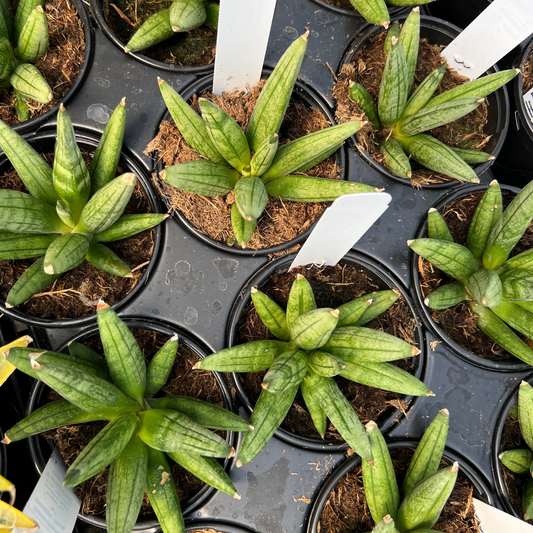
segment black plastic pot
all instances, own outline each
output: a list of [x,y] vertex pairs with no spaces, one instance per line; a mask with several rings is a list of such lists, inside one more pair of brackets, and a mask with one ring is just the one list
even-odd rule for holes
[[[160,70],[178,73],[202,74],[214,70],[214,62],[208,65],[196,66],[187,66],[161,62],[141,53],[129,53],[128,55],[132,57],[136,60],[144,64]],[[91,9],[98,26],[111,41],[115,46],[124,52],[125,44],[115,34],[108,24],[104,15],[104,0],[90,0]]]
[[[439,338],[455,353],[464,360],[474,365],[484,369],[499,372],[514,372],[527,371],[531,370],[531,366],[513,357],[503,358],[496,360],[485,359],[466,350],[450,338],[434,321],[431,317],[430,309],[424,303],[424,298],[420,286],[420,280],[418,268],[418,255],[412,251],[411,273],[412,277],[412,291],[414,294],[413,298],[418,311],[426,326]],[[432,207],[440,211],[452,202],[476,193],[486,191],[487,186],[481,185],[464,187],[451,194],[444,197]],[[427,218],[426,218],[417,233],[415,238],[423,238],[427,236]],[[504,185],[500,185],[502,191],[507,191],[516,194],[520,191],[516,188]]]
[[[324,0],[311,0],[316,4],[321,7],[332,11],[341,15],[345,15],[350,16],[356,18],[363,24],[367,23],[366,19],[354,8],[352,9],[346,9],[335,6],[330,4]],[[400,7],[390,5],[392,6],[388,6],[387,5],[391,21],[397,20],[395,19],[401,16],[411,9],[410,7]]]
[[[226,330],[226,344],[229,348],[234,345],[236,337],[236,330],[242,314],[251,300],[250,289],[255,286],[260,287],[266,284],[272,275],[287,272],[295,257],[295,253],[279,258],[267,264],[255,273],[245,285],[235,300],[230,315]],[[392,276],[373,261],[360,255],[350,252],[338,263],[357,267],[362,271],[381,289],[388,289],[395,288],[400,291],[412,315],[416,319],[416,313],[407,293],[400,284],[396,282]],[[296,447],[318,451],[344,450],[350,447],[342,441],[307,438],[299,436],[281,427],[276,430],[275,435],[282,440]],[[423,380],[426,356],[421,327],[416,328],[416,343],[421,352],[417,357],[418,361],[414,375],[419,379]],[[246,391],[240,374],[234,373],[233,375],[239,397],[249,412],[253,411],[254,403]],[[397,410],[385,418],[380,425],[380,430],[385,434],[401,417],[401,413]],[[412,396],[407,396],[403,398],[409,406],[415,401]]]
[[484,10],[492,3],[492,0],[437,0],[423,6],[427,14],[431,16],[441,18],[450,22],[462,28],[467,26]]
[[[21,322],[35,326],[51,328],[78,327],[96,322],[96,308],[94,314],[82,318],[63,320],[34,317],[26,314],[16,308],[6,308],[4,300],[0,300],[0,311]],[[151,188],[150,181],[142,167],[134,158],[123,151],[121,155],[121,166],[136,175],[148,199],[153,212],[161,212],[160,203]],[[122,300],[111,306],[116,311],[139,294],[147,283],[150,273],[156,266],[159,260],[163,231],[162,224],[155,227],[156,233],[153,253],[151,260],[142,277],[132,291]],[[55,132],[44,132],[24,137],[39,153],[53,153],[56,136]],[[77,129],[76,139],[80,149],[94,152],[100,139],[90,134]],[[4,154],[0,159],[0,173],[9,172],[14,168]]]
[[[141,319],[133,317],[120,317],[130,329],[148,329],[164,335],[171,336],[178,333],[180,343],[191,349],[202,359],[208,355],[208,351],[203,344],[189,333],[179,328],[159,320]],[[53,450],[53,446],[48,446],[42,437],[34,436],[29,438],[29,446],[31,458],[38,473],[42,474],[49,456]],[[199,492],[181,505],[183,514],[192,512],[206,503],[217,491],[212,487],[206,484]],[[31,391],[26,412],[27,417],[34,409],[44,403],[47,387],[41,382],[36,381]],[[221,390],[224,400],[224,407],[231,411],[236,412],[234,407],[228,382],[224,375],[219,373],[213,373]],[[62,352],[66,351],[70,342],[84,342],[98,334],[98,326],[83,330],[57,351]],[[105,528],[105,518],[81,514],[77,516],[82,520],[100,528]],[[133,529],[137,531],[156,527],[160,524],[155,520],[138,521]],[[231,445],[237,448],[240,435],[227,431],[225,440]],[[224,467],[228,472],[234,459],[225,459]]]
[[73,99],[85,81],[91,66],[94,50],[94,33],[92,27],[92,23],[82,0],[71,0],[74,5],[83,24],[85,40],[85,52],[83,62],[78,75],[71,87],[62,100],[55,105],[43,114],[28,120],[12,126],[11,127],[20,134],[36,130],[56,115],[61,104],[66,105]]
[[[523,516],[521,516],[511,502],[504,478],[502,464],[498,457],[500,452],[502,436],[505,422],[511,407],[517,403],[518,399],[518,392],[520,385],[518,385],[513,392],[509,395],[507,399],[502,402],[500,413],[497,420],[493,435],[491,457],[491,464],[494,482],[497,493],[503,503],[505,510],[510,514],[523,521]],[[530,385],[533,384],[533,375],[525,379]]]
[[186,531],[193,533],[198,530],[214,530],[215,533],[255,533],[255,530],[229,522],[216,520],[186,520],[185,523]]
[[[484,132],[491,137],[484,150],[497,158],[506,136],[509,123],[509,99],[505,85],[487,97],[488,109],[488,119]],[[421,22],[420,35],[421,39],[427,39],[430,44],[441,45],[445,46],[452,42],[461,32],[460,28],[441,19],[425,16],[421,16]],[[341,67],[351,62],[358,50],[365,46],[368,41],[383,31],[382,27],[371,26],[356,37],[348,46],[341,63]],[[354,136],[350,141],[356,147],[363,159],[375,169],[387,177],[401,184],[410,185],[410,181],[396,176],[374,160],[365,150],[360,147]],[[457,180],[439,184],[433,184],[421,185],[425,189],[439,189],[455,187],[461,183]],[[481,176],[490,166],[493,161],[488,161],[476,166],[474,170],[477,176]],[[490,74],[498,71],[498,67],[493,67],[486,72]],[[399,23],[404,23],[404,17]]]
[[[243,249],[237,246],[231,246],[214,240],[199,231],[180,211],[176,210],[174,214],[179,223],[195,236],[199,240],[221,251],[242,256],[262,256],[281,252],[306,240],[313,230],[316,222],[300,235],[288,242],[262,249]],[[297,80],[293,93],[311,107],[317,109],[325,115],[332,125],[335,124],[333,115],[327,105],[323,102],[322,98],[311,89]],[[190,86],[183,92],[182,97],[188,101],[196,94],[200,94],[204,91],[212,89],[213,81],[213,76],[209,75],[202,78]],[[336,153],[337,163],[341,170],[340,180],[347,178],[347,159],[344,148],[342,146]],[[162,161],[158,161],[154,169],[158,173],[163,170]],[[172,121],[170,114],[167,110],[161,120]],[[263,71],[263,75],[269,75],[272,71]]]
[[[321,514],[330,493],[343,477],[351,470],[361,464],[361,458],[355,454],[354,456],[341,462],[332,474],[325,480],[318,493],[312,506],[308,520],[307,533],[317,533]],[[493,500],[489,486],[484,479],[470,463],[462,456],[457,454],[450,449],[446,448],[443,455],[446,460],[459,463],[459,471],[472,485],[474,489],[474,497],[475,497],[491,505],[493,504]],[[388,449],[407,448],[416,448],[418,441],[412,440],[396,440],[388,443]]]

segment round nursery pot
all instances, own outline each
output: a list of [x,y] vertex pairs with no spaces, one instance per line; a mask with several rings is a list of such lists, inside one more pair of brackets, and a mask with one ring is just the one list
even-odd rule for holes
[[427,14],[431,16],[441,18],[450,22],[462,28],[465,28],[492,3],[492,0],[447,0],[446,2],[437,0],[423,6]]
[[[366,20],[351,4],[349,0],[313,0],[311,1],[323,8],[334,12],[340,15],[355,17],[362,24],[367,24]],[[391,21],[393,21],[398,17],[407,12],[410,8],[388,5],[388,9]]]
[[[307,533],[335,533],[319,526],[322,514],[331,492],[343,478],[354,469],[360,468],[361,460],[359,456],[355,455],[343,461],[342,461],[332,474],[328,476],[319,491],[312,506],[309,517]],[[458,481],[462,476],[473,488],[473,496],[489,504],[493,503],[491,492],[483,478],[474,467],[469,464],[464,458],[446,447],[443,456],[448,463],[459,462],[459,474]],[[398,440],[392,441],[387,444],[389,450],[396,450],[402,448],[416,448],[418,441],[412,440]],[[449,504],[444,509],[444,513],[449,505]]]
[[[196,66],[181,65],[152,58],[153,53],[149,55],[139,52],[131,52],[127,54],[136,60],[146,65],[162,70],[173,72],[185,72],[193,74],[200,74],[212,71],[214,68],[214,60],[207,64]],[[115,9],[111,0],[90,0],[90,5],[98,26],[104,33],[120,50],[124,51],[126,42],[122,41],[115,33],[108,23],[107,11]],[[149,51],[156,47],[163,47],[168,40],[148,49]],[[169,39],[173,41],[180,38],[182,34],[177,34]],[[172,55],[169,50],[168,56],[168,60],[171,61]]]
[[[503,503],[506,512],[524,521],[521,505],[521,491],[522,487],[529,478],[529,476],[519,476],[511,472],[506,468],[502,464],[498,457],[500,453],[517,447],[522,448],[528,448],[521,437],[518,420],[516,420],[510,415],[509,411],[518,402],[518,391],[520,384],[515,389],[503,403],[494,430],[491,457],[491,464],[494,481],[498,495]],[[533,381],[531,376],[525,379],[531,385]],[[529,520],[528,523],[533,524],[533,521]]]
[[[494,158],[499,154],[507,132],[509,121],[509,100],[505,85],[487,97],[487,122],[483,129],[483,133],[491,138],[483,148],[483,151],[490,153]],[[431,17],[421,16],[420,38],[425,39],[432,45],[446,46],[454,40],[461,32],[459,28],[443,20]],[[376,37],[385,30],[378,26],[371,26],[357,36],[346,49],[341,65],[341,72],[343,67],[350,65],[358,53]],[[396,176],[375,160],[370,153],[363,148],[356,138],[360,133],[350,139],[364,160],[374,168],[387,177],[399,183],[410,185],[409,180]],[[461,183],[460,181],[437,174],[437,176],[442,176],[442,183],[420,183],[421,188],[436,189],[455,187]],[[476,165],[474,169],[477,176],[483,175],[494,160]],[[493,67],[486,72],[490,74],[498,71],[498,67]],[[402,18],[399,23],[404,23],[406,18]],[[416,171],[412,173],[416,176]]]
[[[460,344],[461,337],[452,338],[437,322],[440,318],[441,323],[453,319],[448,317],[459,317],[456,307],[445,310],[445,315],[440,311],[434,311],[428,308],[424,303],[426,296],[421,287],[421,279],[420,266],[424,260],[412,251],[411,273],[412,277],[412,291],[417,309],[426,326],[461,358],[469,363],[484,369],[500,372],[530,371],[532,367],[509,354],[490,358],[479,356]],[[470,185],[442,198],[434,207],[446,218],[446,213],[453,210],[447,208],[453,203],[476,194],[480,194],[486,192],[487,186],[483,185],[474,186]],[[513,196],[520,192],[517,188],[500,184],[503,195]],[[415,238],[427,238],[427,221],[425,220],[419,229]],[[476,328],[479,335],[473,342],[478,343],[489,338]],[[466,237],[466,233],[469,223],[457,230],[461,236],[459,240]],[[464,319],[458,318],[458,322],[464,323]],[[471,205],[472,211],[475,205]],[[465,313],[465,317],[470,315]]]
[[[179,328],[159,320],[124,317],[122,319],[130,329],[140,329],[149,330],[165,336],[170,337],[178,333],[180,346],[185,346],[201,359],[205,358],[209,354],[205,347],[190,334]],[[39,436],[34,436],[29,438],[29,446],[31,458],[38,473],[42,474],[49,456],[54,447]],[[183,514],[192,512],[203,505],[216,494],[216,489],[204,483],[202,488],[181,504]],[[45,402],[48,389],[42,382],[35,381],[30,394],[26,415]],[[224,403],[224,408],[236,413],[232,400],[228,382],[223,374],[212,372]],[[83,343],[98,335],[98,328],[95,326],[83,331],[59,348],[58,352],[66,351],[70,342],[78,342]],[[79,518],[97,527],[106,528],[105,517],[83,514],[80,510]],[[158,527],[159,523],[156,518],[148,520],[139,520],[134,527],[135,531]],[[238,444],[239,434],[227,431],[225,437],[227,442],[236,448]],[[228,473],[233,460],[225,458],[223,465]]]
[[[55,13],[59,13],[71,9],[70,2],[76,11],[82,27],[84,44],[85,49],[82,51],[71,46],[74,50],[74,54],[78,56],[83,52],[83,60],[76,76],[73,82],[68,78],[63,75],[64,78],[47,80],[52,88],[65,85],[70,87],[67,91],[55,96],[51,103],[44,106],[45,111],[39,111],[41,114],[35,116],[26,121],[14,123],[7,122],[11,127],[20,134],[25,132],[34,131],[57,114],[60,104],[65,105],[71,101],[83,84],[91,66],[94,49],[94,34],[89,16],[82,0],[68,0],[67,6],[59,6]],[[55,50],[66,49],[65,43],[61,42],[54,43],[51,32],[51,40],[50,47]],[[65,61],[69,58],[63,57],[58,61]],[[52,60],[49,49],[48,54]],[[59,20],[60,24],[66,25]],[[62,19],[59,15],[58,19]],[[45,61],[44,59],[39,62]]]
[[[326,268],[339,269],[337,275],[340,281],[332,277],[328,281],[334,286],[354,287],[361,294],[384,289],[394,289],[400,292],[405,316],[398,318],[398,324],[404,324],[411,319],[411,337],[415,345],[421,350],[420,354],[409,360],[413,364],[407,370],[419,379],[423,380],[426,357],[423,340],[423,334],[416,318],[416,312],[407,294],[391,275],[370,259],[350,252],[339,263],[342,267],[315,267],[315,273],[326,276],[328,272]],[[226,345],[230,347],[243,342],[238,336],[247,329],[242,317],[250,314],[252,307],[250,289],[254,287],[264,290],[265,285],[269,283],[276,287],[275,278],[286,274],[295,257],[295,253],[274,260],[257,271],[245,285],[235,300],[231,310],[226,332]],[[287,426],[276,429],[275,435],[289,444],[298,447],[318,451],[330,451],[334,449],[349,449],[347,445],[338,434],[334,437],[327,434],[325,439],[320,438],[310,421],[309,423],[315,436],[301,436]],[[364,414],[364,418],[375,419],[384,434],[402,417],[401,411],[388,405],[389,409],[384,409]],[[249,412],[253,411],[255,403],[247,386],[253,374],[245,374],[233,373],[238,395]],[[292,418],[296,425],[301,424],[302,416],[300,411],[305,411],[305,417],[309,418],[303,402],[297,398],[284,422]],[[293,271],[294,278],[297,272],[303,273],[313,286],[318,306],[325,306],[320,303],[321,292],[319,282],[315,283],[311,277],[312,273],[307,269],[300,268]],[[402,411],[406,410],[413,400],[413,396],[404,396],[389,392],[395,396],[383,397],[379,401],[396,400],[402,407]],[[329,300],[333,296],[329,293],[324,296],[328,299],[328,307],[335,307],[339,302]],[[255,327],[256,337],[267,338],[267,334]],[[350,396],[364,397],[364,392],[350,390]],[[284,278],[277,278],[281,282],[288,283]],[[369,391],[370,387],[361,386],[365,391]],[[345,298],[344,303],[356,296]],[[353,383],[341,378],[346,384]],[[286,305],[278,302],[282,308]],[[351,269],[345,274],[346,268]],[[254,324],[261,323],[259,319]]]
[[[178,222],[202,242],[226,253],[232,253],[243,256],[257,256],[278,253],[304,242],[313,230],[315,224],[319,217],[310,225],[306,219],[302,223],[307,222],[308,227],[294,238],[282,243],[262,248],[247,248],[243,249],[238,246],[231,246],[223,242],[215,240],[201,231],[167,198],[160,192],[168,208],[173,211]],[[297,81],[293,93],[293,100],[303,103],[307,107],[317,111],[330,123],[334,125],[334,119],[326,104],[315,92],[301,82]],[[205,91],[212,90],[213,80],[213,75],[208,75],[186,88],[182,95],[185,100],[190,102],[194,95],[200,95]],[[347,159],[344,148],[342,147],[334,154],[335,164],[339,171],[339,179],[344,180],[348,175],[347,168]],[[164,168],[162,160],[160,158],[156,164],[155,171],[159,174]],[[168,110],[161,120],[173,122]],[[272,71],[263,71],[263,76],[269,76]],[[261,216],[265,218],[265,213]]]
[[[31,315],[25,307],[27,303],[17,307],[7,308],[5,304],[5,295],[0,300],[0,311],[21,322],[35,326],[51,328],[62,327],[78,327],[96,322],[96,308],[97,300],[108,298],[110,305],[115,311],[123,307],[140,293],[147,283],[150,273],[157,263],[159,257],[163,232],[163,228],[159,225],[146,233],[153,241],[152,253],[144,252],[149,264],[143,266],[142,275],[132,278],[137,282],[132,289],[128,279],[111,276],[114,287],[119,287],[119,281],[124,284],[124,291],[131,290],[126,295],[117,301],[112,302],[112,293],[102,294],[95,297],[87,292],[82,295],[79,291],[87,288],[86,279],[81,281],[78,289],[78,300],[76,314],[83,315],[81,305],[88,315],[68,319],[46,318]],[[147,211],[154,212],[161,212],[159,202],[151,188],[149,179],[145,174],[142,166],[132,157],[122,151],[119,167],[119,172],[133,172],[137,177],[140,188],[137,194],[137,201],[141,200],[148,207]],[[56,135],[55,131],[35,134],[26,138],[32,147],[40,153],[47,154],[53,154]],[[78,145],[83,152],[93,154],[100,139],[92,135],[78,130],[76,137]],[[128,252],[134,256],[129,259],[132,267],[144,265],[141,261],[134,266],[131,260],[137,260],[141,256],[136,255],[144,244],[143,240],[134,242],[139,244],[133,248],[132,240],[127,239],[119,242],[128,243],[122,248],[122,253]],[[13,167],[5,155],[0,158],[0,175],[13,171]],[[64,275],[81,270],[76,270],[84,267],[84,263]],[[47,303],[43,309],[47,310]],[[94,267],[94,271],[100,272]],[[107,287],[107,278],[105,281]]]
[[220,520],[186,520],[185,523],[186,531],[192,533],[255,533],[255,531],[249,528],[235,523],[227,522]]

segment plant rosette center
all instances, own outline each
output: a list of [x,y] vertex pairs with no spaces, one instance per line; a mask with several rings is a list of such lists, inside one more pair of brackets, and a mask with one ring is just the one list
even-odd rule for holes
[[299,273],[291,286],[286,311],[259,289],[252,288],[251,298],[257,314],[274,339],[270,340],[258,340],[223,350],[202,361],[195,367],[210,370],[241,372],[267,371],[261,384],[262,390],[250,419],[250,424],[261,428],[252,438],[245,436],[238,458],[238,464],[248,463],[260,451],[285,417],[299,391],[302,395],[316,429],[322,438],[326,435],[328,418],[348,445],[370,462],[371,456],[362,425],[352,406],[333,378],[340,376],[357,383],[404,394],[426,396],[433,393],[416,378],[389,362],[417,356],[420,352],[416,347],[392,335],[368,328],[362,327],[388,309],[398,300],[399,295],[393,290],[380,291],[361,296],[336,308],[318,308],[311,284]]
[[394,176],[410,180],[416,186],[444,183],[454,179],[476,183],[480,182],[471,166],[493,160],[492,154],[482,151],[495,143],[484,130],[489,117],[486,97],[516,76],[518,71],[513,69],[488,75],[471,82],[449,69],[440,54],[441,47],[420,39],[421,26],[419,9],[415,7],[402,26],[394,22],[388,30],[367,38],[369,42],[363,42],[348,63],[344,63],[333,91],[337,103],[336,120],[340,123],[368,118],[369,123],[356,134],[358,148],[378,164],[387,168]]

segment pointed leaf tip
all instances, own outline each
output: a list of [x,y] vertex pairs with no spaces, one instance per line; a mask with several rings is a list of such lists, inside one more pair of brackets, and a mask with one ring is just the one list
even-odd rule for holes
[[448,409],[445,408],[439,411],[439,412],[445,416],[449,416],[449,412]]
[[306,43],[308,40],[309,34],[309,30],[307,30],[306,33],[301,36],[301,39],[305,41]]
[[242,461],[239,458],[236,462],[236,466],[237,468],[241,468],[243,465]]
[[44,11],[42,7],[43,6],[38,5],[36,8],[36,10],[40,12],[41,13],[45,12]]
[[9,309],[13,308],[13,305],[6,302],[5,306],[6,306],[7,309]]
[[296,279],[299,280],[305,277],[301,274],[297,274]]
[[127,173],[122,175],[120,179],[127,186],[132,186],[135,184],[136,178],[135,174],[131,173]]
[[252,287],[250,292],[253,294],[257,293],[258,291],[257,287],[255,286],[253,287]]
[[60,103],[60,107],[59,108],[61,112],[65,112],[66,109],[65,108],[63,104],[64,103]]
[[99,300],[97,304],[97,311],[105,309],[111,307],[102,300]]
[[475,183],[476,184],[480,183],[480,179],[476,177],[477,178],[473,178],[471,181],[471,183]]
[[157,79],[158,85],[161,85],[166,82],[161,78],[158,75]]
[[11,442],[11,438],[10,440],[8,436],[4,436],[4,437],[0,442],[6,445],[10,444]]
[[399,41],[399,39],[398,38],[393,36],[391,40],[391,42],[393,46],[396,45]]
[[241,497],[236,491],[233,496],[235,498],[233,499],[241,500]]
[[431,207],[428,211],[428,214],[431,213],[438,211],[436,209],[432,207],[432,209]]
[[506,452],[503,452],[498,455],[498,459],[499,459],[501,460],[503,456],[504,456]]
[[416,356],[416,355],[420,354],[420,349],[416,348],[418,347],[413,346],[411,350],[411,354],[412,356]]
[[529,384],[525,381],[524,380],[520,383],[520,387],[524,386],[528,386]]
[[450,470],[452,472],[457,472],[459,469],[459,464],[458,462],[454,462]]
[[235,449],[236,448],[232,447],[228,456],[227,457],[227,458],[231,458],[235,456]]
[[434,397],[436,396],[435,393],[434,394],[431,390],[427,395],[429,397]]
[[338,318],[340,313],[341,312],[337,309],[330,311],[330,313],[333,317]]
[[198,362],[194,365],[193,365],[192,369],[200,369],[201,367],[201,361]]
[[490,186],[494,186],[498,185],[498,181],[495,179],[491,181],[489,185]]
[[52,265],[48,265],[44,266],[44,272],[49,275],[53,275],[54,273],[54,269]]
[[413,244],[414,240],[408,240],[407,243],[408,246],[411,246]]
[[414,8],[413,11],[416,12],[420,12],[420,8],[418,6]]
[[121,104],[124,108],[126,104],[126,97],[123,97],[120,102],[120,106]]
[[377,424],[372,420],[365,425],[365,427],[367,430],[371,430],[377,427]]
[[170,341],[174,341],[174,342],[179,340],[179,338],[178,334],[174,334],[170,339]]

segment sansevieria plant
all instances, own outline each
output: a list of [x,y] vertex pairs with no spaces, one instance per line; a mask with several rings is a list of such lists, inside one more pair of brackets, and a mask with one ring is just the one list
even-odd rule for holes
[[519,388],[518,399],[518,404],[514,406],[511,412],[514,418],[518,419],[521,435],[528,448],[519,448],[505,451],[499,454],[499,458],[503,465],[517,475],[527,476],[527,481],[522,490],[522,506],[525,520],[529,520],[533,518],[533,415],[533,389],[527,382],[522,381]]
[[397,23],[391,26],[384,44],[386,59],[377,103],[361,84],[350,82],[349,93],[351,99],[358,104],[383,139],[380,146],[387,168],[394,174],[402,178],[411,178],[411,158],[424,167],[456,179],[476,183],[480,182],[470,164],[482,163],[491,159],[491,155],[475,150],[452,149],[425,132],[452,122],[470,113],[484,102],[484,98],[508,82],[518,74],[518,69],[501,71],[458,86],[433,97],[446,71],[446,63],[442,64],[432,72],[412,91],[419,50],[420,26],[420,8],[414,8],[401,28]]
[[204,25],[215,29],[218,24],[219,4],[202,0],[173,0],[170,7],[162,10],[149,17],[138,29],[125,46],[125,53],[143,50],[170,38],[176,33],[190,31]]
[[131,269],[105,244],[133,236],[162,222],[168,216],[164,214],[122,214],[133,192],[137,179],[132,172],[116,177],[124,133],[126,116],[125,101],[121,100],[106,127],[88,170],[76,142],[74,130],[66,109],[61,105],[57,118],[57,132],[53,168],[23,139],[4,123],[0,122],[0,147],[10,160],[30,194],[6,189],[0,190],[0,259],[15,259],[38,258],[13,286],[6,299],[7,308],[21,304],[59,278],[61,274],[74,268],[86,260],[96,267],[113,275],[131,277]]
[[447,309],[465,300],[474,314],[478,315],[477,326],[490,338],[513,355],[533,366],[533,351],[512,329],[533,340],[533,249],[508,258],[512,251],[527,229],[533,217],[533,181],[523,188],[503,212],[502,205],[502,194],[497,182],[493,180],[478,205],[470,225],[465,246],[454,242],[446,223],[439,213],[432,208],[428,214],[428,238],[407,241],[411,249],[454,280],[428,294],[425,303],[430,309]]
[[233,457],[234,449],[224,439],[206,428],[228,431],[248,431],[252,429],[245,420],[221,407],[197,399],[184,396],[154,397],[165,385],[172,369],[178,346],[177,334],[168,341],[146,366],[141,350],[130,330],[108,306],[101,302],[97,309],[97,319],[106,361],[85,345],[74,342],[69,345],[69,354],[26,348],[11,348],[7,354],[8,361],[32,377],[43,382],[65,398],[42,406],[7,431],[3,442],[8,444],[45,431],[67,425],[105,420],[110,421],[83,450],[65,474],[64,486],[73,487],[97,474],[110,464],[106,510],[107,529],[111,533],[129,533],[134,526],[145,490],[164,533],[179,533],[185,530],[177,494],[165,453],[188,471],[215,488],[236,497],[237,492],[224,469],[215,458]]
[[450,467],[438,470],[442,458],[447,437],[449,422],[449,412],[445,409],[438,413],[426,430],[410,462],[402,487],[398,486],[395,470],[385,440],[374,422],[369,422],[366,427],[374,460],[373,466],[362,461],[362,476],[368,507],[373,519],[377,524],[372,533],[427,533],[436,524],[446,503],[454,488],[458,472],[458,462]]
[[[11,13],[9,0],[0,2],[0,88],[12,88],[16,97],[15,110],[20,121],[28,120],[30,114],[27,100],[30,99],[42,104],[48,104],[53,98],[52,90],[40,72],[33,64],[45,55],[49,44],[47,19],[43,8],[44,0],[20,0],[15,16]],[[16,43],[15,50],[11,43]]]
[[236,197],[231,212],[231,224],[238,243],[244,247],[252,237],[258,218],[266,207],[269,196],[300,202],[316,202],[329,201],[346,194],[377,191],[374,187],[355,183],[301,175],[334,153],[342,144],[344,140],[354,134],[364,123],[352,122],[324,129],[280,146],[278,132],[286,112],[307,45],[308,32],[293,43],[283,55],[264,87],[257,101],[245,132],[227,113],[206,99],[199,98],[201,117],[164,80],[159,80],[160,90],[177,127],[189,145],[205,159],[174,165],[162,171],[159,178],[178,189],[203,196],[224,196],[233,191]]
[[418,1],[414,0],[350,0],[351,3],[356,10],[369,22],[375,25],[381,25],[388,29],[390,22],[390,18],[387,6],[413,6],[426,4],[435,0],[422,0]]
[[0,492],[9,492],[10,498],[9,504],[1,499],[0,502],[0,531],[7,533],[15,531],[19,533],[28,533],[37,530],[40,526],[33,520],[14,507],[16,492],[15,485],[4,477],[0,476]]
[[251,289],[251,298],[260,319],[277,340],[258,340],[223,350],[200,361],[195,368],[227,372],[254,372],[268,369],[262,384],[263,388],[250,419],[255,431],[245,435],[238,457],[237,466],[248,463],[261,451],[287,414],[299,389],[316,428],[322,437],[326,432],[328,417],[347,444],[366,461],[373,460],[368,438],[353,408],[341,391],[333,378],[338,375],[361,384],[403,394],[427,397],[433,393],[418,379],[388,362],[418,355],[420,351],[409,343],[381,331],[362,327],[392,306],[399,296],[393,289],[362,296],[342,305],[337,309],[317,308],[311,286],[305,277],[298,275],[291,288],[286,311],[258,289]]

